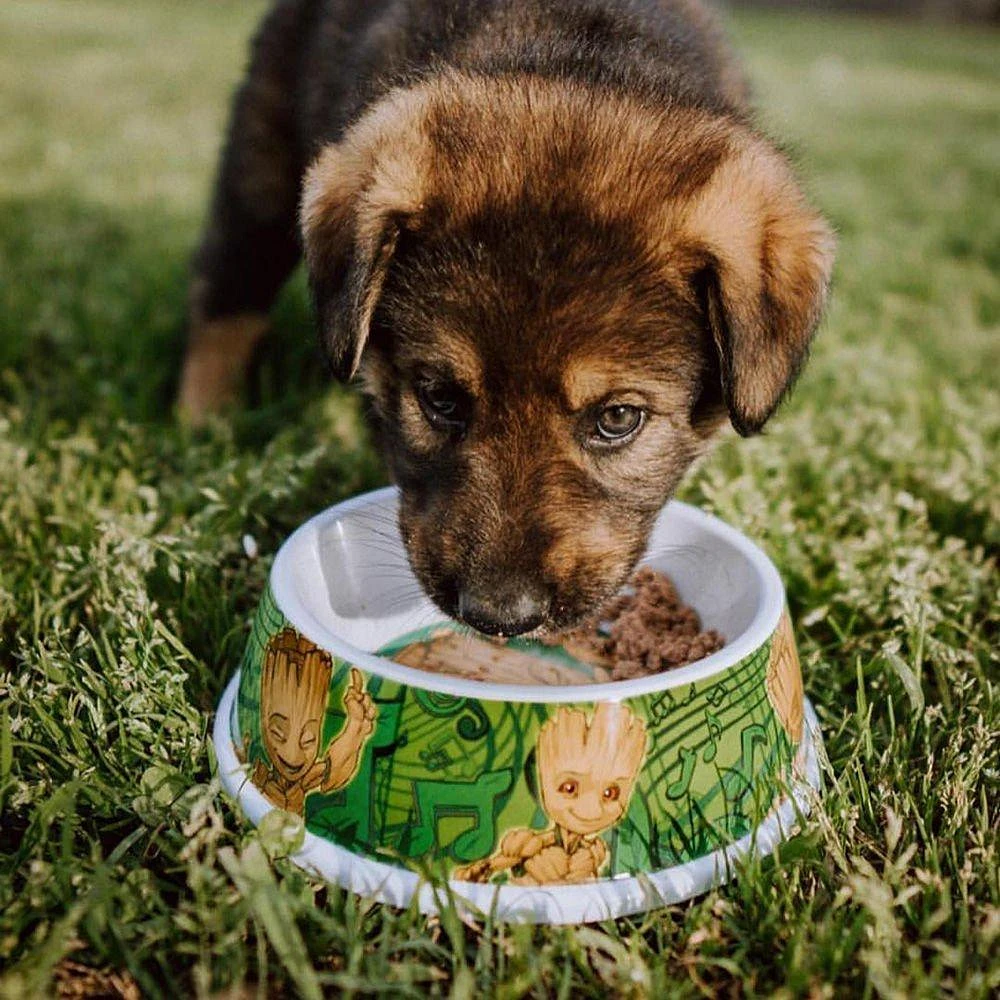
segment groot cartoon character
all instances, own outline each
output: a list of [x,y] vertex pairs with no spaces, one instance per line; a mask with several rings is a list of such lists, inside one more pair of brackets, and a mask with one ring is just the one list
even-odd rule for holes
[[268,645],[262,672],[261,711],[262,736],[270,766],[262,759],[255,762],[251,780],[273,804],[291,812],[302,814],[306,795],[313,791],[330,792],[345,786],[356,773],[365,740],[374,730],[376,710],[359,671],[351,667],[350,681],[343,695],[343,705],[346,715],[344,726],[321,755],[320,741],[332,670],[331,656],[289,627],[272,638]]
[[782,615],[773,637],[766,680],[766,685],[770,701],[789,737],[795,744],[801,740],[803,723],[803,685],[798,656],[790,617],[786,609]]
[[515,829],[505,833],[496,852],[490,857],[455,870],[454,879],[485,883],[497,872],[510,871],[512,884],[529,885],[582,882],[596,877],[607,859],[607,847],[598,835],[618,822],[627,810],[630,795],[646,749],[646,725],[623,704],[600,703],[589,721],[581,710],[562,708],[542,726],[537,743],[537,766],[543,809],[554,825],[547,830]]

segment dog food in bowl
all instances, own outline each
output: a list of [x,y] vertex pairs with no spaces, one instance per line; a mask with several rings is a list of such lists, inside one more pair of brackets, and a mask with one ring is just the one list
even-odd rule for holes
[[611,600],[595,615],[571,631],[540,640],[490,640],[443,625],[390,655],[392,660],[405,666],[477,680],[501,683],[557,685],[561,684],[600,683],[638,678],[694,662],[721,649],[725,642],[717,630],[702,630],[698,613],[679,598],[676,589],[665,573],[643,566],[633,575],[623,593]]

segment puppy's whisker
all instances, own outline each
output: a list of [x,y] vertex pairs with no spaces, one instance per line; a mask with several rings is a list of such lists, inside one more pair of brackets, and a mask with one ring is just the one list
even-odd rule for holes
[[701,546],[688,544],[678,545],[665,544],[659,545],[652,549],[643,557],[642,562],[647,563],[669,556],[677,560],[683,560],[689,562],[702,562],[712,557],[713,550]]
[[[371,526],[366,526],[366,530],[370,532],[371,536],[394,545],[398,548],[401,544],[401,540],[399,536],[398,532],[383,531]],[[359,542],[364,539],[358,539]]]
[[394,526],[398,524],[398,516],[397,512],[376,508],[369,510],[357,510],[347,515],[349,519],[363,523],[373,523]]
[[408,562],[404,553],[400,552],[399,548],[394,548],[384,543],[375,543],[367,540],[366,542],[359,544],[358,548],[375,552],[390,559],[394,559],[399,566],[403,567],[408,566]]

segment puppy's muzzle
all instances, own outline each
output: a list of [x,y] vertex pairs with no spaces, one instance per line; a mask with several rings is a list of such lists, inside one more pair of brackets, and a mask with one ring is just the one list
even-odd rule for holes
[[459,592],[457,617],[466,624],[485,634],[513,636],[532,631],[546,620],[549,603],[548,599],[528,588],[520,589],[508,587],[501,589],[491,589],[488,594],[472,588],[464,588]]

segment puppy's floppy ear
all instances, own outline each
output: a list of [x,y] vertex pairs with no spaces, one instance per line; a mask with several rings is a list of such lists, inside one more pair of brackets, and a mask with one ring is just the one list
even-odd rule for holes
[[425,176],[426,145],[417,132],[410,109],[387,100],[378,110],[361,119],[340,142],[324,147],[305,175],[300,212],[300,224],[309,279],[318,319],[321,339],[336,375],[346,381],[357,372],[374,313],[401,228],[416,226],[422,203]]
[[824,307],[834,256],[834,236],[826,221],[808,205],[784,158],[761,139],[741,132],[711,178],[686,206],[684,225],[689,241],[701,251],[696,281],[718,357],[724,399],[733,426],[744,437],[759,431],[774,411],[801,368]]

